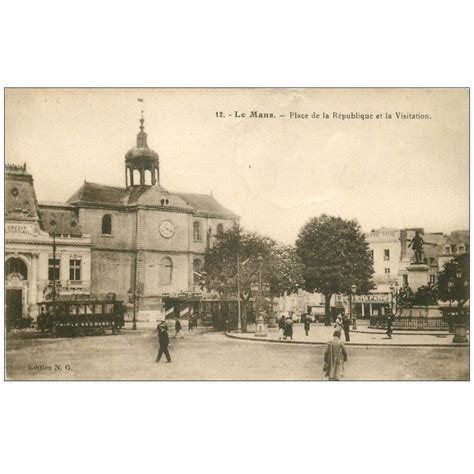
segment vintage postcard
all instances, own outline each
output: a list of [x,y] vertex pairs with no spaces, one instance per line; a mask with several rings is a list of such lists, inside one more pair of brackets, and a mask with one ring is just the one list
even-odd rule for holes
[[260,89],[6,88],[5,93],[4,246],[5,270],[5,380],[30,380],[170,380],[449,381],[470,379],[469,220],[469,88],[292,88]]

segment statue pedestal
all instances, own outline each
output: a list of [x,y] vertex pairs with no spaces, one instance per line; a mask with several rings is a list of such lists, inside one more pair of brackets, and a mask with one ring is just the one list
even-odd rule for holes
[[256,321],[256,329],[255,336],[258,337],[265,337],[268,335],[267,334],[263,313],[260,312],[257,316]]
[[429,266],[425,264],[419,263],[413,263],[407,266],[408,276],[408,283],[413,292],[417,291],[419,287],[423,286],[427,286],[429,283]]
[[454,332],[453,343],[468,343],[467,332],[467,328],[465,324],[455,324],[454,327]]

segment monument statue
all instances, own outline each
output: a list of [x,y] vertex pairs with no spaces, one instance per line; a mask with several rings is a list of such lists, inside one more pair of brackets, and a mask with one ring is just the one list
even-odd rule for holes
[[415,235],[408,246],[412,248],[414,252],[415,260],[415,264],[423,263],[422,257],[423,255],[423,247],[425,244],[425,242],[419,231],[415,231]]

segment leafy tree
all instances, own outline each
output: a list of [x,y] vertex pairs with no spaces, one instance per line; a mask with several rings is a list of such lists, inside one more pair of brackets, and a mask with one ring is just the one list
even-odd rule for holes
[[469,254],[463,254],[456,257],[452,260],[444,264],[443,271],[439,274],[438,281],[438,286],[439,296],[442,301],[457,301],[458,305],[458,317],[459,321],[462,321],[463,309],[464,305],[469,298],[469,281],[470,277],[469,260]]
[[[298,263],[295,250],[290,247],[279,246],[274,240],[256,233],[243,230],[240,226],[236,225],[218,236],[214,245],[206,251],[204,264],[205,278],[204,283],[207,289],[218,293],[221,298],[237,297],[237,271],[239,267],[240,295],[242,315],[242,330],[246,330],[247,317],[249,302],[257,293],[259,281],[259,271],[262,273],[262,288],[268,291],[272,299],[286,291],[291,292],[296,290],[298,286],[302,284],[302,265]],[[258,260],[258,256],[262,257],[261,268]]]
[[408,293],[409,297],[405,299],[404,304],[406,306],[419,306],[436,305],[438,301],[438,290],[437,286],[432,284],[427,284],[429,285],[419,287],[415,292]]
[[305,286],[308,291],[316,291],[322,293],[325,297],[325,325],[331,325],[330,304],[332,295],[340,293],[348,295],[351,291],[351,286],[356,284],[358,293],[367,293],[373,286],[371,279],[373,274],[373,266],[368,245],[357,221],[344,219],[323,214],[308,221],[300,231],[296,243],[296,251],[304,266],[304,274]]

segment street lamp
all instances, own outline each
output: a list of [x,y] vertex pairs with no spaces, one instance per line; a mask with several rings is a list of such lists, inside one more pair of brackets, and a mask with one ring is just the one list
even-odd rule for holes
[[261,337],[267,335],[265,329],[265,323],[263,315],[262,302],[263,293],[262,282],[262,274],[263,258],[260,254],[257,259],[258,265],[258,275],[259,279],[258,284],[257,312],[256,319],[256,329],[255,336]]
[[[398,292],[398,286],[399,286],[398,282],[393,283],[395,284],[389,287],[391,296],[390,308],[392,315],[396,315],[395,314],[398,308],[395,307],[395,304],[397,300]],[[394,308],[395,308],[395,312],[394,313]]]
[[462,281],[462,270],[458,267],[456,271],[456,285],[455,290],[458,295],[458,302],[457,321],[454,327],[454,332],[453,343],[468,343],[467,334],[467,330],[465,321],[463,308],[461,304],[461,301],[463,290],[467,290],[468,285],[468,281]]
[[351,284],[350,303],[350,318],[351,316],[353,322],[353,326],[352,329],[355,330],[357,329],[355,310],[353,315],[353,295],[355,295],[357,287],[354,283],[352,286]]
[[454,332],[453,322],[452,315],[452,293],[453,283],[450,279],[447,283],[449,299],[449,314],[448,318],[449,332],[452,333]]
[[142,292],[140,288],[135,288],[135,292],[131,289],[130,288],[127,292],[129,298],[133,303],[133,312],[132,329],[135,330],[137,329],[136,320],[137,307],[139,304],[139,299]]

